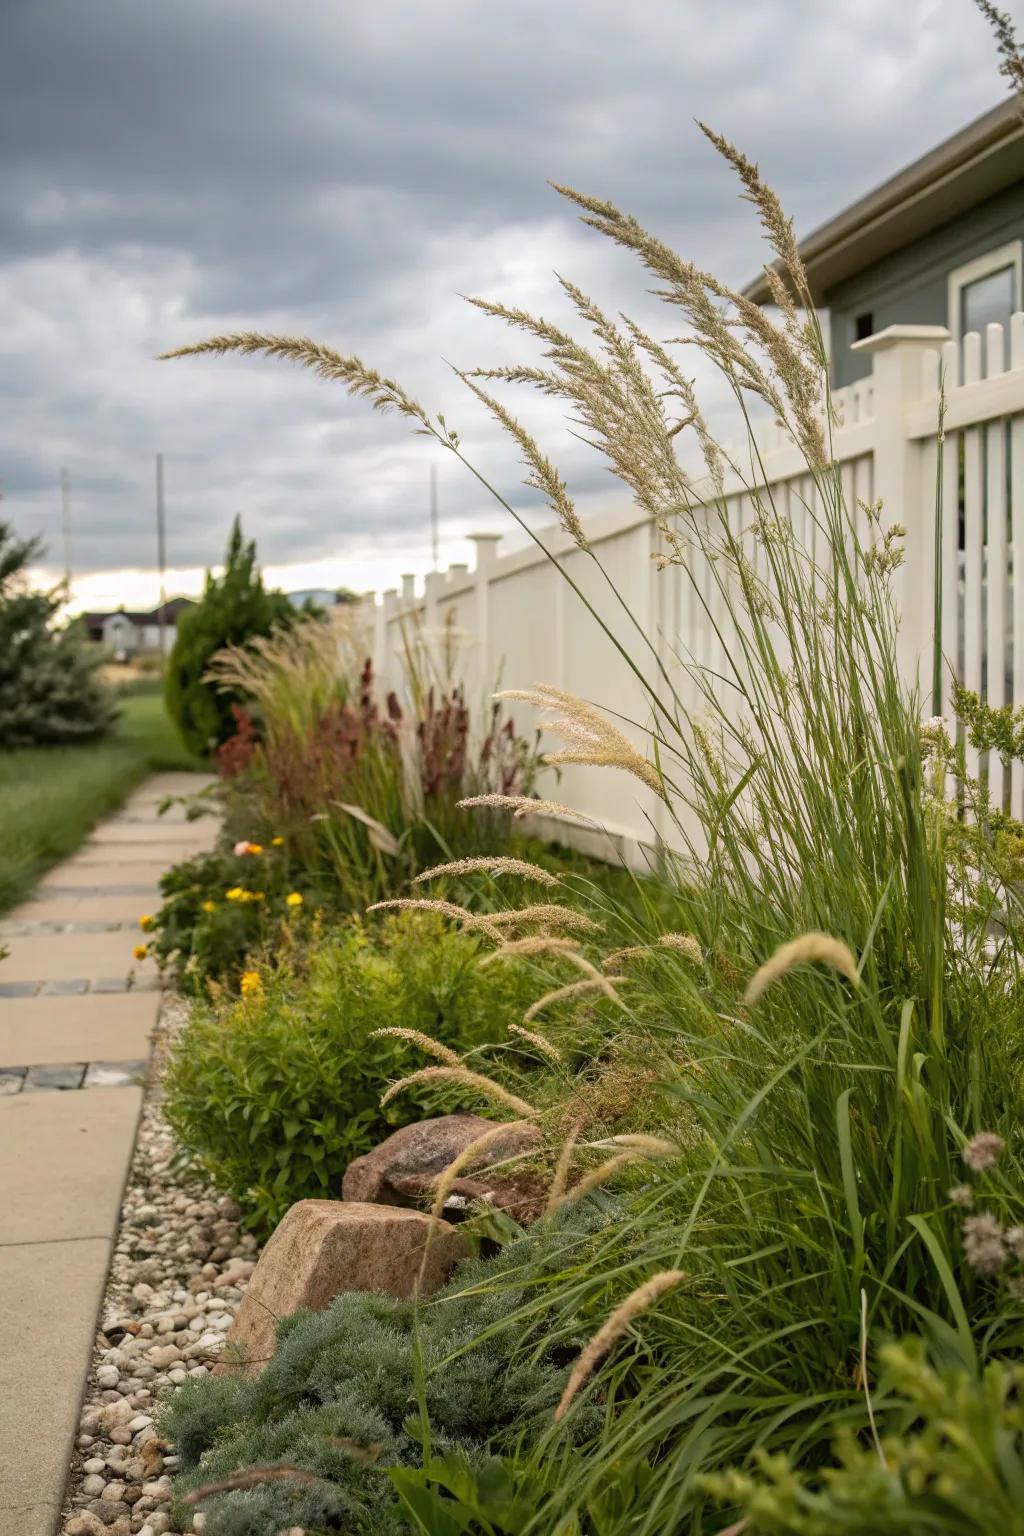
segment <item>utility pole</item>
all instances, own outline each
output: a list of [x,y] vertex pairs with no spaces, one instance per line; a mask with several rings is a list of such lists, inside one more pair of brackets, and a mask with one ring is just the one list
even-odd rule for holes
[[166,613],[165,568],[166,562],[165,535],[164,478],[163,453],[156,453],[156,508],[158,563],[160,588],[159,603],[159,629],[161,665],[166,665]]
[[69,585],[71,577],[71,520],[70,497],[70,477],[67,468],[61,468],[60,473],[65,574],[65,583]]
[[431,463],[430,470],[430,519],[432,562],[432,570],[436,573],[439,568],[439,526],[437,480],[437,466]]

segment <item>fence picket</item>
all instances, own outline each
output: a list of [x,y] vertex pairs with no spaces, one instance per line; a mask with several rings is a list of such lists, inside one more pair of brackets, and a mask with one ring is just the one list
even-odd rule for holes
[[[984,468],[982,427],[970,427],[963,434],[964,468],[964,533],[965,565],[963,622],[964,634],[963,684],[966,688],[978,694],[982,692],[982,625],[984,509]],[[981,336],[970,332],[963,341],[963,380],[966,385],[981,379]],[[966,746],[967,775],[977,779],[981,766],[980,752],[968,742]]]
[[[986,626],[983,675],[987,702],[996,709],[1005,703],[1007,659],[1006,632],[1007,543],[1006,422],[998,418],[984,427],[985,443],[986,546],[985,551],[985,612]],[[992,324],[986,327],[986,373],[989,378],[1004,372],[1004,342],[1002,325]],[[999,753],[989,752],[989,788],[993,805],[1002,810],[1004,801],[1004,769]]]
[[[1018,415],[1013,418],[1011,426],[1011,512],[1012,558],[1011,612],[1013,628],[1012,651],[1012,701],[1015,710],[1024,710],[1024,416]],[[1010,347],[1011,369],[1024,369],[1024,313],[1016,313],[1011,320]],[[1024,820],[1024,762],[1014,761],[1011,772],[1011,813]]]

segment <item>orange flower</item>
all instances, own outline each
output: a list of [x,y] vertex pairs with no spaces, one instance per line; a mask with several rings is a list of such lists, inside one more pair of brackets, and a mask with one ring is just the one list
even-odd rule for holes
[[144,944],[139,944],[133,948],[132,954],[135,960],[140,961],[144,960],[148,954],[148,946]]

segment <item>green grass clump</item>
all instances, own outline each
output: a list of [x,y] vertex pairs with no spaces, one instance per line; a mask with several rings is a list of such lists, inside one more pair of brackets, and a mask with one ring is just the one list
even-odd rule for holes
[[390,1082],[423,1066],[422,1050],[401,1037],[372,1038],[375,1030],[394,1026],[422,1033],[461,1053],[504,1036],[509,1022],[518,1022],[534,991],[531,978],[476,967],[482,950],[477,938],[450,931],[432,914],[409,914],[380,923],[371,934],[355,923],[331,934],[314,935],[308,947],[259,974],[259,987],[243,998],[196,1004],[186,1026],[172,1047],[166,1080],[166,1114],[182,1146],[201,1162],[219,1186],[239,1199],[251,1224],[269,1230],[296,1199],[338,1195],[345,1166],[401,1124],[452,1107],[452,1090],[412,1088],[381,1109],[380,1100]]
[[148,691],[136,691],[122,700],[120,717],[109,737],[80,745],[0,751],[0,912],[26,897],[36,882],[52,864],[75,851],[100,819],[118,808],[146,774],[162,770],[195,769],[202,766],[180,745],[157,686]]

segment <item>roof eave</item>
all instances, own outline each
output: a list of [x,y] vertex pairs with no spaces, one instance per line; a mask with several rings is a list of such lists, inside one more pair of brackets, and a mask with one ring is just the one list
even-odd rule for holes
[[[799,245],[814,302],[820,304],[830,289],[845,278],[898,249],[1024,177],[1024,123],[1018,103],[1012,99],[999,105],[807,236]],[[742,290],[745,297],[757,303],[771,302],[771,290],[763,272]]]

